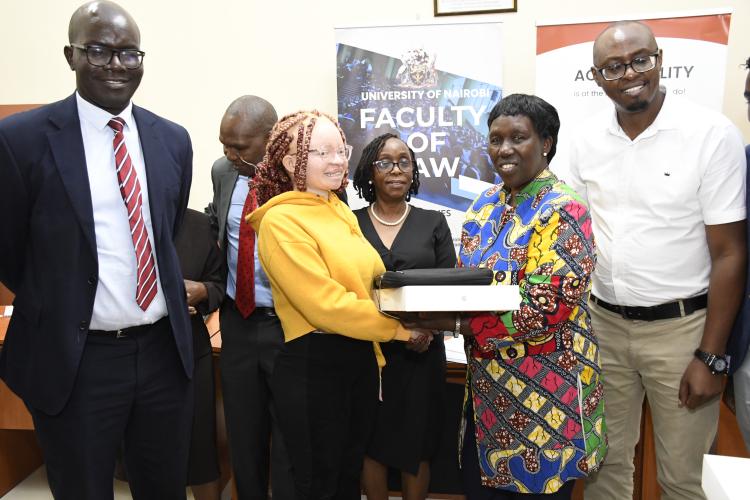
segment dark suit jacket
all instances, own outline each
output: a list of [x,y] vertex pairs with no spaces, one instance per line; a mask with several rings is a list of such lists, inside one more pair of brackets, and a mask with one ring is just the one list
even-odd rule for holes
[[218,309],[224,297],[225,291],[225,282],[223,274],[223,257],[212,231],[208,216],[192,209],[188,209],[175,242],[184,279],[201,282],[206,286],[208,298],[197,306],[198,314],[190,317],[192,326],[194,345],[194,358],[198,359],[203,356],[211,354],[212,350],[208,331],[202,316]]
[[[750,342],[750,261],[745,279],[745,289],[741,307],[735,322],[732,333],[727,346],[727,353],[731,356],[730,367],[730,374],[733,374],[740,366],[746,356]],[[746,202],[749,216],[747,222],[747,227],[748,249],[750,249],[750,169],[749,167],[747,180],[748,184],[746,195]],[[750,166],[750,145],[746,147],[746,157],[748,165]]]
[[[98,277],[98,264],[91,197],[75,94],[61,101],[0,120],[0,211],[4,221],[0,226],[0,279],[15,295],[14,310],[0,359],[0,375],[14,392],[35,409],[53,415],[59,413],[67,402],[77,373],[92,313]],[[192,341],[183,282],[173,241],[187,205],[192,173],[192,147],[186,129],[133,105],[146,167],[154,245],[171,327],[186,375],[192,377],[193,362]]]
[[211,217],[212,225],[216,233],[216,238],[223,250],[226,251],[226,235],[227,219],[233,192],[239,174],[234,168],[229,160],[225,157],[221,157],[215,161],[212,167],[211,174],[214,195],[213,200],[207,209],[208,214]]

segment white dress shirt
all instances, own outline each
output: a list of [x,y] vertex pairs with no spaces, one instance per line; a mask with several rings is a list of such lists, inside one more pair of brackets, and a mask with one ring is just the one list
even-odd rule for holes
[[126,146],[140,183],[142,200],[142,214],[155,259],[158,291],[146,311],[141,310],[136,301],[136,286],[137,264],[126,207],[120,192],[114,158],[113,145],[114,131],[107,125],[113,115],[83,99],[76,93],[78,111],[83,142],[92,203],[98,261],[98,282],[90,328],[98,330],[113,330],[133,326],[153,323],[167,315],[167,308],[159,276],[151,219],[146,171],[136,123],[132,113],[132,101],[119,115],[125,122],[124,132]]
[[594,116],[576,135],[571,148],[568,183],[584,197],[591,211],[598,257],[593,282],[593,294],[607,302],[628,306],[650,306],[699,295],[707,291],[711,264],[704,226],[730,223],[745,219],[745,194],[746,162],[741,135],[735,126],[723,115],[668,93],[656,120],[633,141],[620,128],[614,108]]

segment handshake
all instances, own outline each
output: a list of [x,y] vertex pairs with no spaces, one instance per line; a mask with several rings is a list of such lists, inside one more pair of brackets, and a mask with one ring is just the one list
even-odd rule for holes
[[457,323],[458,313],[454,312],[398,312],[397,317],[404,327],[411,331],[411,336],[407,344],[407,349],[417,352],[426,352],[435,335],[441,335],[445,332],[455,332],[459,330],[456,327]]

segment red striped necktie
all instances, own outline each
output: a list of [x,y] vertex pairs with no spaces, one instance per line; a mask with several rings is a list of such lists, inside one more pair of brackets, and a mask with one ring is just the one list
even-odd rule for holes
[[235,305],[243,317],[246,318],[250,316],[256,307],[255,300],[254,257],[255,237],[255,233],[251,225],[245,219],[246,215],[257,209],[257,204],[254,187],[250,187],[249,191],[244,204],[240,223],[238,257],[236,282]]
[[118,180],[121,195],[127,209],[131,236],[137,261],[136,303],[145,312],[156,295],[157,289],[155,262],[145,223],[142,214],[142,200],[141,189],[136,172],[127,149],[123,132],[125,121],[119,117],[115,117],[108,122],[108,126],[114,130],[113,146]]

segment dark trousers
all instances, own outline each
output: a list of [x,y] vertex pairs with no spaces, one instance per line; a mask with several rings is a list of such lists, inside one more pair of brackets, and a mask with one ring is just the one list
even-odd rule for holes
[[221,308],[220,317],[222,333],[222,347],[220,362],[225,419],[235,484],[240,500],[264,500],[268,498],[269,462],[270,457],[271,482],[274,500],[291,500],[293,496],[291,469],[284,441],[273,410],[273,396],[270,384],[276,358],[284,343],[284,337],[278,317],[266,308],[259,308],[245,320],[237,310],[233,300],[227,298]]
[[185,488],[193,393],[191,383],[186,377],[176,347],[167,317],[149,327],[122,338],[92,334],[88,335],[70,399],[61,413],[51,416],[30,408],[35,425],[37,438],[43,451],[50,488],[56,500],[104,500],[113,498],[113,475],[118,448],[123,444],[125,465],[134,499],[186,499]]
[[279,395],[276,401],[279,418],[293,466],[294,484],[297,500],[360,499],[360,478],[365,449],[373,424],[378,394],[378,371],[372,342],[361,341],[334,334],[309,333],[287,343],[277,359],[272,385],[275,393]]
[[480,469],[478,460],[473,413],[470,409],[466,415],[467,423],[461,455],[461,470],[464,492],[467,500],[570,500],[575,482],[571,481],[566,482],[558,491],[552,494],[535,494],[519,493],[490,487],[482,486],[480,482]]

